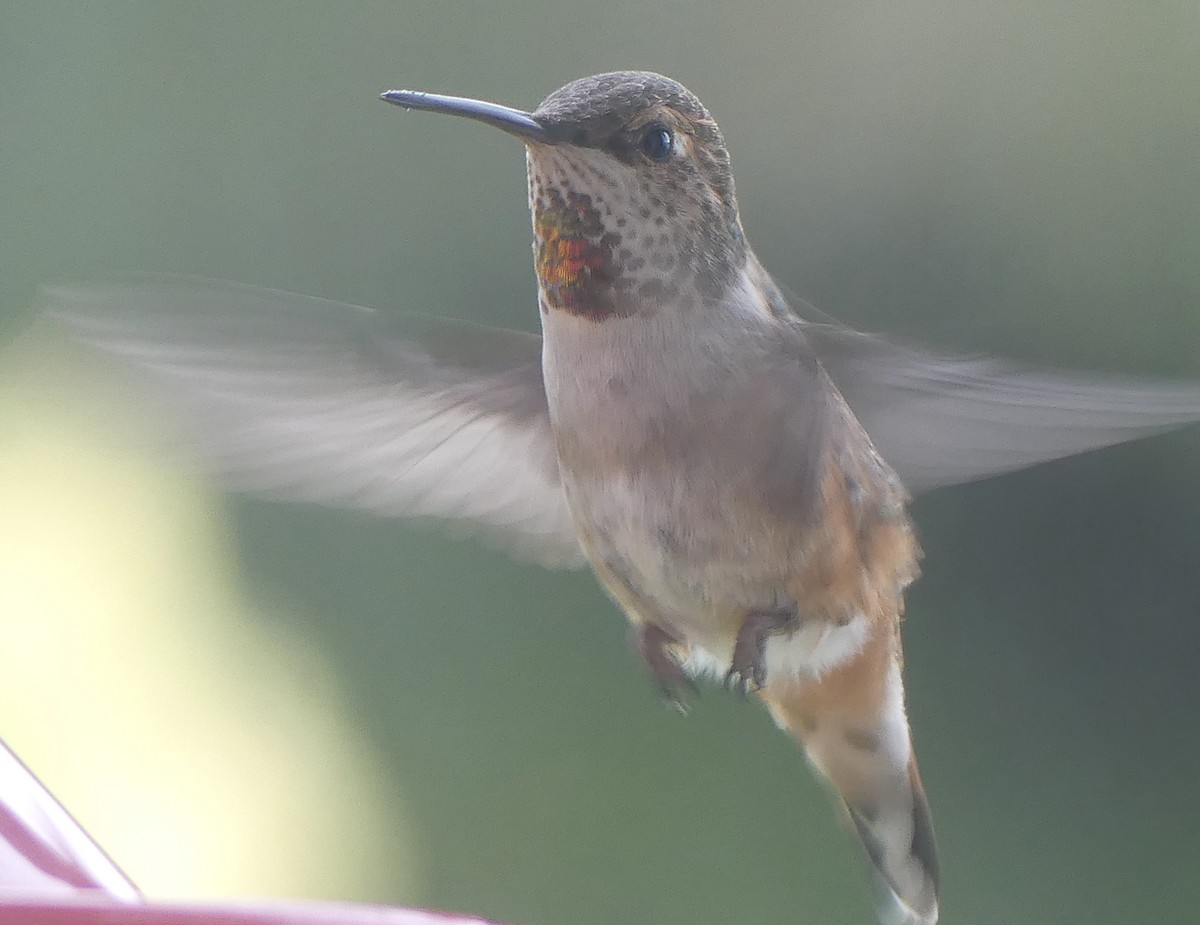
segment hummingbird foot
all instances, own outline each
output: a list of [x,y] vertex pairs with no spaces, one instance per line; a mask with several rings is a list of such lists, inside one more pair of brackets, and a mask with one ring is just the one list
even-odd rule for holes
[[679,643],[677,639],[659,625],[644,623],[633,628],[635,649],[646,667],[665,702],[679,713],[686,714],[690,708],[684,694],[694,696],[699,693],[696,684],[686,672],[673,650]]
[[783,610],[756,610],[748,612],[737,634],[730,667],[726,674],[726,684],[743,697],[752,691],[760,690],[766,682],[765,646],[771,636],[785,633],[796,627],[797,615],[794,609]]

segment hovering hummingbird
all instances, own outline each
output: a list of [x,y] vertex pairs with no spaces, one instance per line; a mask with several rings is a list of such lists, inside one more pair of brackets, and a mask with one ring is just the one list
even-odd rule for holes
[[695,96],[673,80],[647,72],[618,72],[583,78],[555,91],[532,114],[482,101],[402,90],[381,95],[398,106],[474,118],[517,137],[526,151],[542,336],[370,310],[227,283],[154,279],[43,290],[45,306],[89,342],[140,366],[181,409],[203,458],[236,488],[393,514],[438,516],[472,523],[549,566],[588,564],[633,624],[636,646],[655,682],[672,698],[703,674],[756,694],[839,794],[895,918],[932,924],[938,917],[938,862],[933,827],[906,721],[900,631],[904,589],[918,574],[919,547],[905,508],[912,494],[1159,432],[1200,419],[1200,387],[1146,382],[1096,382],[997,360],[943,356],[797,314],[753,253],[742,230],[728,153],[718,126]]

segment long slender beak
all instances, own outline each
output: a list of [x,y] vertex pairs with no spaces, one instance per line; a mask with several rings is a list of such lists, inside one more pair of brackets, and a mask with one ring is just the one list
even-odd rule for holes
[[530,113],[493,103],[478,100],[410,90],[390,90],[380,94],[380,99],[406,109],[419,110],[456,115],[488,124],[525,140],[549,144],[555,141],[545,129]]

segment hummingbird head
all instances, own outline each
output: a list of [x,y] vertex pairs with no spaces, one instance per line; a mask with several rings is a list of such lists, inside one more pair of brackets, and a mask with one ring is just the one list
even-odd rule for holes
[[649,72],[616,72],[578,79],[554,92],[531,114],[477,101],[392,90],[382,97],[398,105],[462,115],[492,124],[518,136],[526,144],[536,266],[542,311],[559,310],[596,320],[648,312],[668,301],[703,303],[722,294],[745,264],[748,250],[740,225],[728,153],[718,126],[697,98],[676,81]]

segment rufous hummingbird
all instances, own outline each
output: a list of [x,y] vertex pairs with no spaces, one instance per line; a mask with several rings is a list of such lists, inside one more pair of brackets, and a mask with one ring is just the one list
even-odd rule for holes
[[753,253],[742,230],[728,153],[718,126],[696,97],[674,80],[647,72],[617,72],[579,79],[554,92],[532,113],[474,100],[410,91],[387,91],[381,98],[402,107],[465,116],[514,134],[526,149],[541,336],[369,310],[234,284],[155,279],[44,290],[45,305],[87,340],[140,366],[183,408],[204,458],[237,488],[400,515],[431,515],[471,522],[547,565],[587,563],[633,624],[637,648],[658,685],[673,698],[697,676],[710,674],[759,697],[837,791],[897,920],[932,924],[938,917],[938,851],[905,715],[900,629],[905,587],[918,575],[919,548],[906,509],[910,493],[972,480],[1200,420],[1200,389],[1191,384],[1102,383],[989,359],[947,357],[797,314]]

